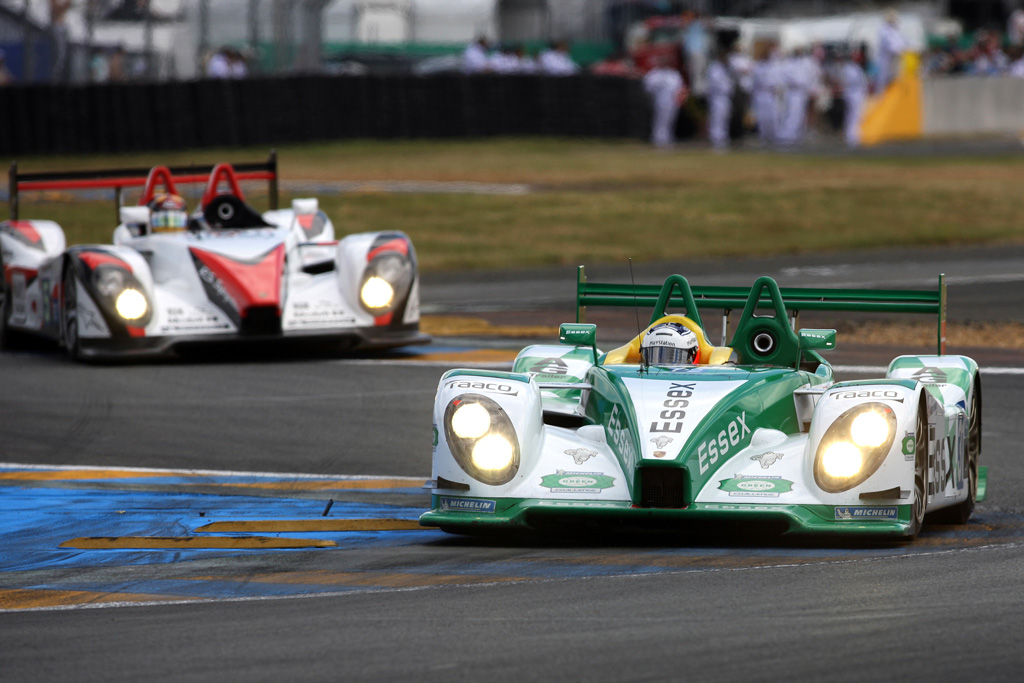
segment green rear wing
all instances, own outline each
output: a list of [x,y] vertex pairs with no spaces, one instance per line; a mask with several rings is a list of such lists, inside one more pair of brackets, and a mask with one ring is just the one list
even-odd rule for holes
[[[700,309],[723,310],[722,345],[726,344],[729,314],[734,310],[742,310],[744,318],[755,316],[760,309],[773,310],[779,315],[790,319],[790,326],[795,327],[797,317],[801,311],[836,311],[918,314],[934,315],[937,320],[937,354],[945,354],[946,288],[944,275],[940,274],[935,290],[806,288],[781,287],[770,277],[760,277],[752,287],[713,286],[703,287],[690,286],[682,275],[672,275],[661,285],[593,283],[587,281],[584,268],[580,266],[578,271],[576,312],[576,323],[584,322],[587,306],[652,307],[651,323],[662,317],[669,307],[685,307],[686,315],[708,332],[700,317]],[[745,326],[742,318],[738,327]]]

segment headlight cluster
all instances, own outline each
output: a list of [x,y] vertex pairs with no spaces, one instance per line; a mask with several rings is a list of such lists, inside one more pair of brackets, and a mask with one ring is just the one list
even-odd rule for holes
[[411,261],[406,255],[392,251],[386,251],[372,259],[365,270],[360,291],[360,300],[365,308],[375,315],[382,315],[393,309],[399,300],[399,295],[407,290],[412,281],[413,269]]
[[824,491],[831,493],[847,491],[868,479],[882,464],[894,441],[897,423],[895,414],[889,406],[881,403],[866,403],[851,409],[842,414],[826,431],[818,446],[815,458],[813,473],[816,484]]
[[131,273],[121,267],[110,265],[101,265],[94,270],[92,274],[93,285],[104,300],[113,307],[114,312],[124,320],[134,324],[144,324],[150,313],[150,307],[141,285]]
[[502,408],[490,398],[477,394],[464,394],[452,400],[445,409],[444,422],[445,436],[453,455],[460,466],[471,476],[484,484],[498,485],[510,482],[518,471],[520,460],[519,443],[511,420]]

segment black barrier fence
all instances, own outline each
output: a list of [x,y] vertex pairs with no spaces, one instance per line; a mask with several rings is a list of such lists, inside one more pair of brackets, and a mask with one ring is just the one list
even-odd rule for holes
[[352,138],[449,138],[526,135],[613,138],[647,138],[651,109],[639,81],[609,77],[471,76],[446,75],[424,76],[308,76],[138,84],[107,84],[82,86],[28,85],[0,89],[0,154],[112,153],[169,149],[263,145]]

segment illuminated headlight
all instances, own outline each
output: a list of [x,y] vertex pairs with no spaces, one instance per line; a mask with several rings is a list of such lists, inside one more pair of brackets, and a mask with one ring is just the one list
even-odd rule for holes
[[92,283],[96,293],[100,295],[98,302],[110,313],[115,314],[124,321],[134,326],[147,325],[151,316],[151,308],[142,286],[132,273],[120,265],[104,264],[95,268],[92,273]]
[[414,269],[411,259],[402,253],[391,251],[385,251],[372,259],[367,265],[360,290],[360,300],[363,306],[374,315],[382,315],[393,309],[408,290],[412,282]]
[[379,277],[373,276],[366,280],[360,292],[360,296],[363,303],[368,309],[384,309],[390,306],[394,299],[394,289],[389,282]]
[[137,320],[145,316],[148,310],[148,304],[143,294],[137,290],[133,289],[126,289],[116,298],[115,307],[118,314],[123,318],[127,320]]
[[878,403],[861,404],[842,414],[826,431],[818,446],[815,458],[813,471],[815,482],[824,492],[837,493],[851,489],[867,480],[881,466],[893,443],[896,431],[896,416],[889,406]]
[[464,394],[452,400],[445,409],[444,424],[445,437],[455,460],[466,473],[484,484],[495,485],[505,484],[513,479],[519,468],[520,457],[518,440],[511,420],[499,404],[487,397],[477,394]]

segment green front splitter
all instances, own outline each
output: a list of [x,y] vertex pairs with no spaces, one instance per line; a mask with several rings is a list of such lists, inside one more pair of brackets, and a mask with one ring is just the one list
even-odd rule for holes
[[694,503],[682,509],[640,508],[623,501],[569,501],[538,499],[494,499],[494,512],[477,512],[441,510],[438,497],[434,496],[433,509],[421,515],[419,524],[455,533],[476,534],[514,530],[553,530],[563,527],[611,528],[618,526],[697,532],[708,528],[726,527],[740,531],[748,528],[766,530],[782,535],[798,534],[887,537],[908,536],[911,520],[911,505],[871,506],[850,506]]

